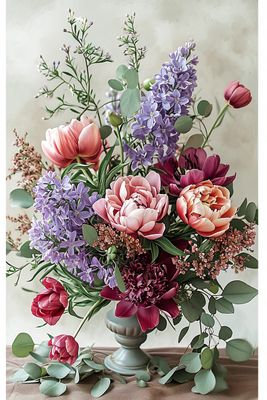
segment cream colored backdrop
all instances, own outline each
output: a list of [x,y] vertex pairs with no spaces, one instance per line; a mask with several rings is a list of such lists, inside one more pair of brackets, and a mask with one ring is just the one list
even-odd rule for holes
[[[223,161],[231,164],[231,172],[237,172],[234,200],[238,206],[246,195],[250,201],[257,201],[257,4],[256,0],[129,0],[22,0],[12,0],[7,2],[7,144],[7,159],[11,159],[13,137],[12,132],[15,127],[22,134],[27,131],[31,141],[40,151],[40,142],[47,128],[56,126],[68,120],[68,114],[61,114],[51,120],[43,121],[44,112],[43,108],[47,101],[33,99],[44,81],[37,71],[37,65],[40,53],[49,61],[59,60],[63,55],[60,49],[66,38],[62,28],[66,26],[67,8],[75,10],[77,16],[86,16],[95,23],[90,32],[93,41],[99,44],[112,54],[115,63],[100,67],[95,74],[94,85],[98,93],[104,93],[107,89],[107,80],[114,77],[116,66],[125,62],[121,50],[117,46],[116,38],[121,32],[122,22],[126,14],[136,10],[138,30],[141,34],[141,41],[148,46],[148,52],[142,68],[141,79],[151,76],[158,71],[163,61],[167,59],[169,52],[174,50],[185,41],[193,38],[197,43],[197,51],[200,62],[198,66],[198,89],[203,97],[213,102],[215,94],[222,103],[224,86],[231,80],[238,79],[252,90],[253,102],[246,108],[234,111],[233,118],[227,117],[222,129],[218,130],[213,136],[212,142]],[[36,328],[42,321],[32,316],[30,309],[33,294],[24,292],[14,285],[14,279],[8,279],[7,284],[7,342],[11,343],[18,332],[25,331],[31,333],[37,342],[43,340],[49,331],[54,335],[61,333],[73,334],[79,320],[65,315],[55,327]],[[250,340],[253,345],[257,345],[257,301],[255,298],[250,304],[236,307],[235,315],[221,315],[221,322],[231,324],[235,335]],[[106,329],[103,320],[106,310],[102,310],[83,330],[79,337],[80,344],[115,345],[113,338]],[[178,346],[177,335],[170,327],[166,332],[152,333],[146,342],[146,346]],[[257,274],[252,270],[247,270],[241,275],[234,278],[243,280],[252,285],[257,285]],[[40,290],[41,286],[37,281],[32,284],[26,282],[30,275],[24,273],[19,286]],[[224,284],[235,277],[230,270],[219,279]],[[16,181],[8,182],[7,193],[15,187]],[[9,256],[9,260],[15,263],[22,262],[13,256]],[[16,215],[17,210],[8,208],[8,214]],[[187,345],[188,338],[181,344]]]

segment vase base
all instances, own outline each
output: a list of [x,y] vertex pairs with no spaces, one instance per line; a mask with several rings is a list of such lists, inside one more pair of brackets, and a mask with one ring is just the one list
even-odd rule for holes
[[118,373],[122,375],[132,376],[136,374],[136,372],[147,369],[147,365],[150,359],[148,355],[140,349],[134,352],[134,354],[129,354],[129,350],[123,351],[124,349],[121,348],[116,351],[110,355],[106,357],[104,361],[104,365],[110,370]]

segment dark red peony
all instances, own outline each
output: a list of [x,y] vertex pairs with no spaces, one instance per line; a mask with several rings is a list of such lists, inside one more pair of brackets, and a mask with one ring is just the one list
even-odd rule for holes
[[140,256],[139,258],[131,262],[122,269],[121,273],[127,290],[123,294],[117,287],[112,290],[109,286],[104,287],[100,293],[102,297],[111,300],[115,300],[119,301],[116,306],[115,312],[115,316],[120,317],[128,317],[136,315],[142,331],[145,332],[154,328],[158,325],[160,312],[162,311],[172,318],[176,318],[180,312],[174,298],[177,294],[178,288],[178,284],[175,280],[178,274],[176,267],[172,264],[170,256],[165,262],[151,263],[146,256]]
[[76,360],[78,356],[79,346],[75,339],[71,336],[69,335],[61,334],[49,340],[48,345],[52,347],[51,348],[49,356],[50,359],[58,361],[62,363],[66,363],[73,364]]
[[50,325],[55,325],[60,318],[64,312],[68,304],[68,294],[64,288],[62,284],[55,279],[51,277],[46,277],[42,282],[46,289],[45,289],[35,297],[32,303],[31,310],[33,315],[41,318]]
[[163,186],[167,186],[169,189],[169,193],[174,196],[178,196],[183,188],[189,185],[198,183],[209,179],[214,185],[227,186],[234,181],[236,174],[231,176],[226,176],[229,169],[229,165],[220,163],[220,156],[216,155],[208,156],[205,150],[201,148],[187,148],[184,152],[178,159],[174,158],[170,158],[163,162],[155,165],[157,169],[162,171],[161,176],[161,181]]

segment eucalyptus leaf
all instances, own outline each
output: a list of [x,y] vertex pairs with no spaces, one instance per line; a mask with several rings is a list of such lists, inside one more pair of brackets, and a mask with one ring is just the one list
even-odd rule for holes
[[91,368],[98,371],[104,370],[104,368],[105,368],[103,364],[96,363],[96,362],[90,359],[84,359],[84,362]]
[[53,363],[49,365],[47,369],[47,373],[52,377],[59,379],[62,379],[66,377],[71,371],[71,369],[67,366],[61,363]]
[[207,370],[211,368],[213,364],[213,353],[211,349],[207,347],[203,349],[200,356],[202,367]]
[[122,94],[120,101],[121,112],[124,117],[131,117],[134,113],[138,111],[140,107],[140,94],[138,89],[126,89]]
[[222,293],[222,294],[224,298],[232,303],[237,304],[244,304],[249,302],[250,301],[257,295],[258,291],[254,288],[244,282],[237,280],[236,280],[227,284]]
[[122,84],[119,80],[115,79],[112,79],[108,80],[108,83],[111,88],[117,91],[122,91],[124,88]]
[[167,374],[159,379],[159,383],[161,384],[165,384],[171,381],[174,374],[174,373],[180,369],[184,369],[184,367],[180,365],[181,366],[176,366],[170,370]]
[[38,354],[34,352],[30,352],[31,357],[32,357],[37,361],[40,363],[45,363],[46,359]]
[[196,352],[191,352],[193,353],[187,353],[182,356],[180,360],[180,364],[185,366],[186,367],[185,370],[190,373],[196,373],[201,369],[201,365],[200,354]]
[[209,312],[214,315],[215,313],[216,315],[216,304],[215,299],[212,295],[209,300],[208,307]]
[[39,388],[40,392],[45,395],[52,397],[56,397],[61,395],[65,393],[66,389],[67,388],[65,384],[52,379],[50,380],[43,380]]
[[174,125],[175,128],[178,133],[185,133],[189,132],[192,128],[193,124],[193,120],[190,116],[186,115],[182,115],[184,116],[180,116],[176,121]]
[[250,202],[247,206],[245,214],[246,220],[249,222],[254,222],[255,220],[255,218],[257,210],[257,206],[254,204],[256,203]]
[[11,381],[14,382],[24,382],[30,377],[28,373],[23,369],[18,369],[14,374],[13,376],[12,374]]
[[233,340],[229,340],[226,344],[226,353],[229,357],[232,360],[236,362],[243,362],[248,360],[253,354],[253,349],[250,343],[247,341],[243,339],[231,339]]
[[114,270],[116,282],[118,287],[121,292],[125,292],[126,289],[125,284],[122,277],[119,267],[116,264],[115,268],[115,272]]
[[151,379],[151,377],[148,371],[142,370],[135,372],[135,375],[138,380],[142,380],[146,382],[149,382]]
[[128,67],[125,65],[119,65],[116,70],[116,75],[119,80],[123,80],[127,71],[128,71]]
[[204,139],[203,136],[204,135],[198,134],[193,134],[195,135],[191,135],[185,145],[184,149],[186,149],[192,147],[196,148],[201,147],[202,144]]
[[205,299],[203,295],[199,292],[195,291],[190,299],[183,302],[181,304],[182,313],[189,322],[193,322],[197,320],[198,320],[202,313],[202,308],[204,307],[205,303]]
[[109,389],[111,382],[110,378],[105,377],[103,378],[102,378],[95,384],[91,390],[91,394],[92,396],[97,398],[100,397]]
[[101,139],[104,140],[111,135],[112,131],[112,128],[108,125],[104,125],[100,127],[100,131]]
[[33,254],[39,253],[34,249],[31,249],[30,246],[30,241],[26,241],[26,242],[22,244],[19,250],[18,256],[19,255],[21,257],[28,258],[32,258]]
[[233,333],[231,329],[227,326],[221,326],[219,333],[219,339],[221,339],[226,341],[226,340],[230,339]]
[[206,100],[202,100],[198,103],[197,107],[198,113],[202,116],[207,117],[211,114],[212,110],[212,104],[211,104]]
[[138,86],[139,80],[137,71],[135,69],[131,68],[132,69],[127,69],[129,70],[125,72],[124,77],[124,78],[127,82],[127,87],[131,89],[135,89]]
[[26,363],[23,367],[24,371],[28,374],[30,378],[34,380],[40,378],[42,374],[42,368],[38,365],[34,363]]
[[201,322],[206,326],[210,328],[212,328],[214,326],[215,322],[214,318],[212,317],[213,316],[206,313],[203,313],[201,316]]
[[247,204],[247,199],[246,197],[238,209],[237,214],[239,216],[244,216],[246,212]]
[[34,343],[30,335],[26,333],[19,333],[13,342],[12,347],[12,351],[15,356],[20,357],[26,357],[33,351],[34,347]]
[[191,342],[191,345],[193,349],[197,349],[201,348],[204,344],[204,342],[205,338],[209,335],[208,334],[204,332],[194,337]]
[[14,189],[10,194],[10,203],[11,207],[18,207],[25,208],[25,209],[29,208],[33,205],[34,201],[30,193],[23,189]]
[[238,255],[245,258],[244,265],[246,268],[257,269],[258,267],[258,260],[250,254],[246,253],[241,253]]
[[196,393],[205,394],[210,393],[215,387],[216,383],[216,379],[212,371],[210,370],[201,370],[195,375],[194,380],[196,385],[196,389],[199,391]]
[[234,308],[232,303],[226,299],[225,298],[221,298],[217,300],[216,299],[215,304],[216,310],[220,312],[221,313],[225,314],[229,314],[234,313]]
[[96,229],[92,226],[87,224],[83,224],[82,227],[82,231],[84,240],[90,245],[91,245],[98,239],[98,235]]
[[216,380],[216,384],[214,389],[212,390],[215,392],[219,392],[227,390],[229,387],[227,383],[223,377],[219,376],[217,376],[215,375]]
[[165,358],[158,356],[155,356],[151,357],[151,363],[160,370],[163,374],[167,374],[171,369],[168,363]]
[[164,331],[166,329],[167,325],[167,323],[166,318],[165,318],[161,315],[160,314],[159,320],[159,324],[157,325],[157,329],[160,331]]
[[185,327],[181,330],[181,331],[179,335],[178,342],[180,343],[187,333],[189,329],[189,326]]

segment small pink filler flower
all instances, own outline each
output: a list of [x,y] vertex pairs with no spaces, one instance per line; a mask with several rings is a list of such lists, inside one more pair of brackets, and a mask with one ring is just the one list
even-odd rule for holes
[[111,189],[107,189],[105,198],[99,199],[94,203],[93,208],[97,214],[113,227],[118,230],[130,234],[137,234],[146,238],[152,240],[162,237],[165,229],[165,224],[159,222],[166,214],[168,210],[168,196],[165,194],[160,194],[161,180],[159,174],[151,170],[146,177],[134,176],[119,177],[116,181],[111,184]]
[[79,345],[73,337],[69,335],[61,334],[49,340],[48,345],[52,346],[50,352],[49,357],[51,360],[55,360],[60,362],[65,363],[73,364],[76,360],[78,356]]
[[220,236],[229,229],[229,225],[237,209],[231,206],[230,191],[225,187],[214,185],[208,180],[195,184],[189,185],[183,189],[176,203],[177,212],[183,222],[189,225],[196,230],[199,235],[206,237],[216,237]]

